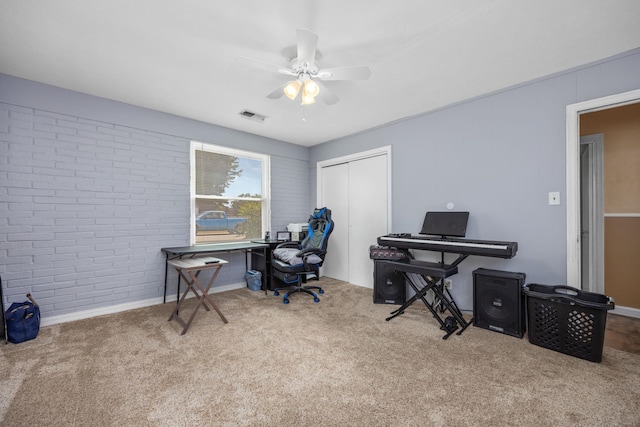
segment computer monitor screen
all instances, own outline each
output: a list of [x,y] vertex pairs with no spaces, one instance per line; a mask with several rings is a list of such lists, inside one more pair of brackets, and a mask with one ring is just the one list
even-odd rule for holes
[[431,235],[455,237],[464,237],[466,233],[466,229],[468,220],[469,212],[459,212],[448,211],[444,212],[427,212],[423,224],[420,234]]
[[280,241],[284,241],[286,242],[291,241],[291,232],[285,231],[278,231],[277,234],[277,240]]

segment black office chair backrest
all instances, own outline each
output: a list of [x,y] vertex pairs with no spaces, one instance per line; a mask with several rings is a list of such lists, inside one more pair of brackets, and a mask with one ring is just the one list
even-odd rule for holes
[[324,258],[324,252],[326,252],[329,237],[334,227],[334,223],[331,218],[331,210],[325,207],[321,208],[316,208],[311,216],[310,216],[308,224],[308,236],[301,242],[301,246],[303,249],[310,248],[318,249],[323,252],[321,256]]

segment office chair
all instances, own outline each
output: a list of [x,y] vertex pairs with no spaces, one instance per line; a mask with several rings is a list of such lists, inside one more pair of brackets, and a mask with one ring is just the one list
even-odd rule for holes
[[[319,270],[324,261],[329,237],[334,227],[334,223],[331,218],[331,210],[325,207],[315,209],[308,222],[308,236],[301,242],[286,242],[279,245],[272,252],[272,275],[285,284],[287,293],[283,296],[283,303],[288,304],[290,295],[294,293],[305,293],[311,295],[316,303],[320,301],[317,294],[311,290],[317,290],[321,295],[325,291],[319,286],[313,286],[305,285],[308,279],[319,280]],[[278,296],[281,288],[274,288],[274,296]]]

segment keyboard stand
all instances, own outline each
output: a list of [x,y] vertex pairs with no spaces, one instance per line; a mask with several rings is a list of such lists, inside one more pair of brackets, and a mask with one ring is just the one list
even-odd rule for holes
[[[406,309],[419,299],[423,302],[446,333],[442,339],[446,339],[457,330],[460,329],[456,334],[460,336],[473,321],[466,321],[450,293],[444,286],[444,279],[458,273],[457,265],[460,260],[451,265],[421,261],[412,259],[408,262],[382,261],[389,264],[397,271],[403,274],[407,282],[415,291],[415,295],[396,310],[385,320],[388,321],[404,313]],[[448,310],[451,315],[443,319],[439,313],[443,313]],[[433,294],[432,302],[427,299],[427,294],[430,290]]]

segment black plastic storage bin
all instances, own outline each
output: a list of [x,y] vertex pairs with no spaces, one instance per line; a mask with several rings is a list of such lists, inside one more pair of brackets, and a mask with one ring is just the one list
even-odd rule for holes
[[606,295],[583,291],[569,286],[528,284],[523,287],[527,302],[528,335],[530,343],[576,357],[595,362],[601,363],[606,321],[607,311],[614,308],[614,300]]

